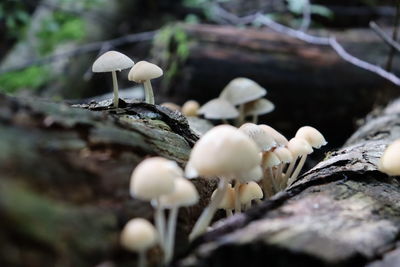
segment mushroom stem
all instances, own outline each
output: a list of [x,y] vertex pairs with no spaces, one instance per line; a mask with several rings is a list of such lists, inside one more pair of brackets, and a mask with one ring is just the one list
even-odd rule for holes
[[288,186],[292,184],[295,180],[299,174],[307,158],[307,154],[303,155],[302,155],[300,160],[295,170],[291,176],[288,181]]
[[179,207],[173,207],[170,212],[168,220],[168,226],[166,242],[165,251],[165,263],[166,263],[170,262],[173,256],[174,252],[175,233]]
[[165,249],[165,217],[163,213],[163,208],[162,208],[158,197],[155,202],[156,205],[155,210],[155,218],[154,218],[157,231],[158,231],[160,244],[163,249]]
[[257,124],[258,122],[258,115],[257,114],[253,114],[252,119],[252,123]]
[[240,182],[237,180],[236,180],[234,188],[235,192],[235,213],[241,213],[241,206],[239,194]]
[[250,209],[252,205],[252,201],[249,201],[249,202],[245,204],[245,211],[249,210]]
[[296,163],[297,162],[297,158],[295,159],[293,159],[293,160],[289,165],[286,171],[284,178],[284,180],[288,181],[288,180],[292,173]]
[[230,124],[228,120],[223,118],[223,119],[220,120],[225,124],[231,125]]
[[153,90],[152,91],[152,86],[150,80],[146,80],[145,82],[144,80],[145,97],[145,102],[153,105],[155,104]]
[[118,90],[118,85],[116,71],[112,71],[113,88],[114,96],[113,100],[113,104],[115,108],[118,108],[119,99]]
[[258,204],[258,205],[262,203],[262,200],[260,199],[255,199],[256,204]]
[[244,110],[244,104],[240,104],[239,107],[239,117],[237,119],[237,127],[241,126],[243,124],[244,120],[244,115],[245,117]]
[[278,193],[278,187],[276,179],[275,181],[275,176],[273,171],[271,166],[269,169],[268,167],[268,172],[270,178],[271,176],[272,185],[273,189],[273,193],[274,195],[277,191]]
[[232,209],[227,209],[225,210],[226,212],[226,216],[229,217],[233,216],[233,214]]
[[200,235],[205,232],[212,219],[213,216],[218,208],[218,206],[221,202],[228,188],[228,183],[227,179],[223,178],[220,178],[220,180],[218,184],[218,188],[215,194],[215,196],[203,212],[197,221],[192,231],[189,236],[189,240],[193,240],[194,239]]
[[268,169],[264,169],[262,181],[262,186],[265,196],[265,198],[270,197],[273,195],[273,191],[272,178],[267,170]]
[[138,265],[136,266],[141,267],[146,267],[147,265],[146,251],[144,250],[143,250],[138,253]]

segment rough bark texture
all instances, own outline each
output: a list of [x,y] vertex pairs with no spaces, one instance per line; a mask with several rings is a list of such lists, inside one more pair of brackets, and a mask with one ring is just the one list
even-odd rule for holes
[[[195,99],[203,103],[209,99],[217,97],[223,88],[231,79],[242,76],[254,79],[268,90],[267,98],[276,104],[276,110],[263,118],[267,122],[290,136],[302,125],[307,124],[326,130],[325,134],[332,144],[337,147],[353,132],[353,121],[348,118],[362,118],[370,111],[378,98],[384,101],[394,93],[398,96],[398,90],[379,77],[343,61],[329,46],[312,45],[266,29],[243,29],[227,26],[199,25],[181,25],[168,27],[161,31],[156,39],[153,54],[165,71],[161,93],[156,94],[180,103],[188,99]],[[339,41],[353,54],[373,63],[380,64],[386,61],[388,50],[385,44],[369,30],[353,30],[337,33]],[[322,36],[328,34],[321,32]]]
[[[128,219],[139,216],[152,219],[152,210],[149,204],[132,199],[129,195],[129,183],[130,175],[136,164],[148,156],[162,156],[176,161],[181,164],[186,162],[190,148],[197,138],[190,130],[184,117],[165,108],[138,103],[130,103],[120,102],[121,108],[116,110],[109,107],[94,104],[80,106],[92,109],[73,108],[61,103],[51,103],[38,100],[14,99],[0,95],[0,266],[94,266],[108,261],[120,266],[133,266],[135,261],[135,256],[121,249],[118,242],[119,232]],[[183,248],[194,218],[198,217],[200,206],[192,209],[182,210],[178,232],[178,246]],[[214,185],[198,179],[196,184],[204,201],[199,205],[204,205]],[[159,249],[154,249],[150,258],[153,263],[158,262],[160,254]]]
[[399,242],[400,238],[400,185],[397,177],[389,177],[377,170],[377,163],[386,146],[394,140],[400,138],[400,101],[398,100],[383,110],[370,115],[363,126],[348,140],[344,147],[327,155],[326,159],[300,177],[298,181],[289,188],[241,216],[236,216],[217,225],[214,230],[209,232],[195,241],[188,253],[175,262],[175,266],[244,266],[317,266],[368,266],[372,267],[400,266]]

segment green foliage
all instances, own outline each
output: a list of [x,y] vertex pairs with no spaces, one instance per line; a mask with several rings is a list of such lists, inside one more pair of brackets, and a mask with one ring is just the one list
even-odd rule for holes
[[7,1],[0,1],[0,23],[4,22],[6,29],[6,33],[7,37],[14,38],[20,38],[23,34],[25,27],[29,21],[30,17],[26,5],[23,4],[23,1],[17,0],[9,0]]
[[40,87],[46,83],[50,79],[48,73],[49,75],[48,69],[44,67],[33,66],[20,71],[11,72],[0,75],[0,92],[11,93],[15,92],[20,89],[27,88],[36,89]]
[[39,52],[44,55],[52,52],[56,45],[66,41],[77,40],[82,39],[85,35],[84,25],[84,21],[78,17],[62,12],[54,12],[51,16],[46,18],[42,21],[41,30],[37,34],[40,40],[39,48]]
[[[303,8],[306,3],[306,0],[287,0],[288,6],[289,11],[293,13],[293,14],[300,15],[303,13]],[[312,14],[315,14],[329,18],[333,18],[333,14],[331,10],[324,6],[310,3],[310,10]]]

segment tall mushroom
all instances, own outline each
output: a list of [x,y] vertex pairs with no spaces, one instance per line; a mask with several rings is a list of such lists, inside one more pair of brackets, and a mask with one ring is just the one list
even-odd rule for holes
[[143,267],[147,266],[146,251],[157,243],[157,233],[155,229],[151,223],[144,219],[140,218],[136,218],[131,220],[126,224],[121,233],[120,240],[122,246],[128,250],[135,252],[139,254],[138,267]]
[[244,115],[245,117],[250,116],[252,116],[252,123],[257,123],[258,121],[258,116],[272,112],[275,108],[275,105],[270,101],[266,99],[262,98],[249,102],[244,105]]
[[[293,160],[286,171],[284,179],[289,181],[288,182],[288,186],[292,184],[297,177],[300,171],[303,166],[308,154],[310,154],[314,151],[307,141],[302,138],[295,137],[290,140],[288,144],[288,148],[293,156]],[[297,169],[294,169],[298,157],[300,157],[300,159],[296,168]]]
[[214,198],[203,212],[197,221],[190,235],[190,239],[197,237],[205,231],[224,196],[227,189],[229,180],[233,179],[238,174],[252,169],[260,164],[260,158],[258,154],[258,149],[256,145],[251,139],[236,128],[228,125],[220,125],[215,127],[202,136],[192,149],[189,161],[191,167],[198,175],[206,177],[219,177],[218,190]]
[[193,184],[185,178],[176,178],[174,182],[175,184],[175,189],[171,194],[165,195],[160,198],[160,202],[163,207],[170,209],[167,231],[165,246],[165,262],[167,263],[171,261],[173,255],[174,249],[175,232],[178,213],[179,207],[190,206],[195,204],[198,202],[199,196],[197,191]]
[[163,75],[163,72],[161,68],[154,64],[150,63],[146,61],[139,61],[133,66],[128,75],[128,79],[135,82],[144,84],[145,94],[145,102],[154,105],[154,96],[153,91],[150,80],[157,78]]
[[165,217],[163,209],[160,203],[160,198],[164,195],[171,194],[175,188],[175,184],[174,180],[178,177],[182,177],[183,172],[175,162],[159,157],[153,157],[143,161],[136,167],[131,176],[130,189],[131,195],[136,198],[143,200],[150,201],[155,208],[155,213],[154,218],[156,226],[160,236],[159,237],[161,246],[164,247],[165,243]]
[[114,107],[118,107],[119,98],[118,93],[118,85],[116,71],[120,71],[124,69],[130,68],[134,66],[134,62],[130,58],[119,52],[115,51],[108,51],[100,56],[100,57],[96,59],[92,66],[92,72],[112,72],[113,86],[114,96],[113,101]]

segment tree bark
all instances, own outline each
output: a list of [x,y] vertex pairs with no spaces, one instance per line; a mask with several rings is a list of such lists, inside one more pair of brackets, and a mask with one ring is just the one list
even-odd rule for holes
[[289,188],[246,213],[218,223],[213,230],[196,240],[188,252],[175,262],[175,266],[244,266],[317,266],[367,266],[372,267],[400,266],[400,248],[399,244],[400,228],[400,186],[398,177],[390,177],[378,171],[377,164],[387,145],[400,137],[400,100],[397,100],[381,111],[377,111],[368,116],[364,125],[355,132],[341,149],[328,154],[324,160],[303,175]]
[[[61,103],[51,103],[39,100],[15,99],[0,94],[0,266],[95,266],[108,261],[120,266],[132,266],[135,262],[135,255],[124,251],[119,245],[119,234],[126,221],[134,217],[143,217],[152,220],[152,208],[148,203],[135,200],[129,196],[129,183],[131,172],[140,161],[149,156],[162,156],[176,161],[182,165],[186,162],[191,148],[198,137],[191,132],[184,117],[165,108],[141,103],[126,103],[120,100],[120,109],[112,109],[110,101],[105,105],[95,103],[73,108]],[[197,218],[213,189],[213,184],[199,179],[196,184],[202,198],[202,203],[191,209],[181,209],[178,233],[178,246],[185,247],[186,238],[195,218]],[[160,262],[160,250],[156,248],[149,252],[149,259],[152,264]]]
[[[166,28],[158,34],[152,54],[165,71],[160,98],[172,100],[178,103],[191,99],[195,99],[203,103],[218,96],[226,84],[232,79],[238,77],[247,77],[253,79],[268,90],[267,98],[276,105],[276,110],[262,118],[261,122],[267,122],[288,135],[293,135],[298,128],[306,124],[327,130],[326,135],[330,142],[337,147],[343,143],[347,137],[354,132],[353,121],[347,118],[363,118],[377,102],[384,103],[398,93],[398,89],[376,75],[349,64],[343,60],[328,46],[312,45],[266,29],[242,28],[227,26],[201,25],[189,25],[181,24]],[[352,30],[334,33],[349,52],[365,60],[378,64],[385,62],[389,49],[371,30]],[[318,32],[324,37],[330,33]],[[399,66],[395,66],[395,72],[399,70]]]

